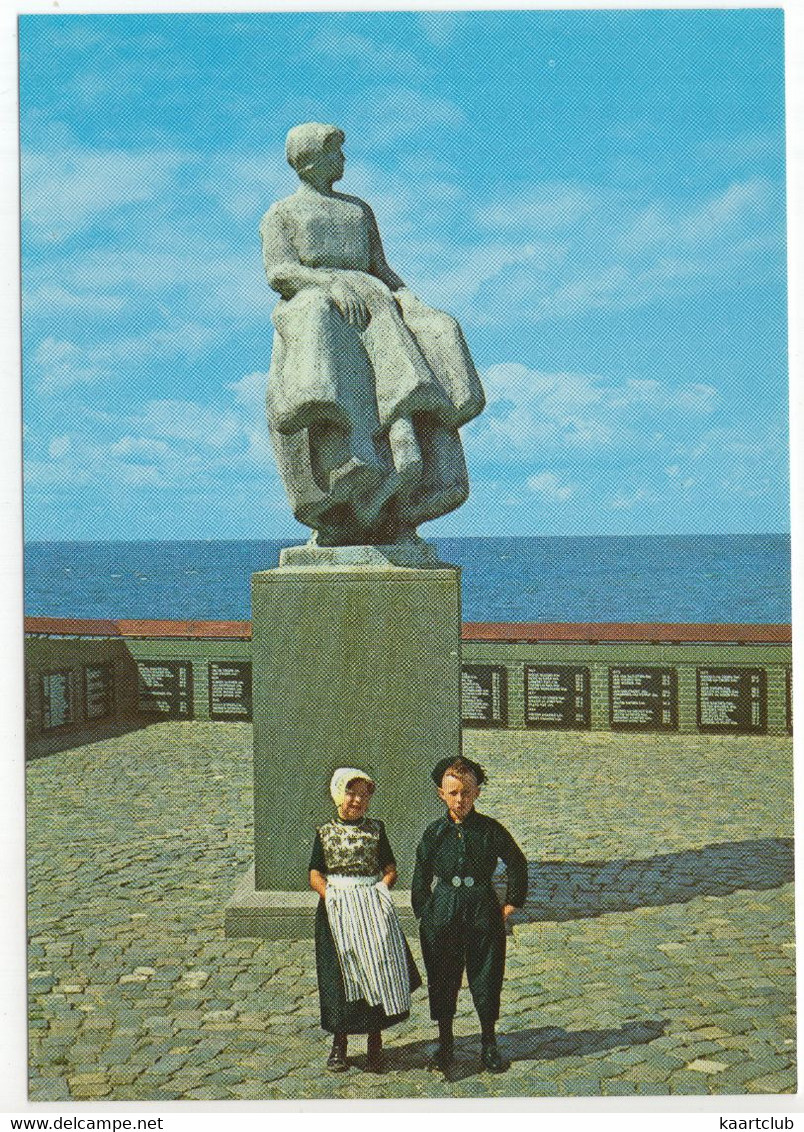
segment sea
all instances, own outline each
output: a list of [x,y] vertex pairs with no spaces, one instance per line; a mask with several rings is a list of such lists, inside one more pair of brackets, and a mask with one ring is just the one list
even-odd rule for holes
[[[745,535],[497,537],[431,539],[442,560],[462,567],[463,621],[510,622],[613,622],[786,623],[791,619],[790,536],[778,534]],[[30,542],[25,547],[25,614],[42,616],[117,619],[247,620],[250,616],[250,574],[277,566],[280,548],[299,540],[186,541]]]

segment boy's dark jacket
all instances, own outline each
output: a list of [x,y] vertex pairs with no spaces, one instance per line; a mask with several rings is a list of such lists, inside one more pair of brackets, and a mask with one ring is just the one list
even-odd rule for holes
[[477,886],[486,886],[490,883],[500,858],[507,867],[507,889],[505,902],[519,908],[524,902],[527,890],[527,861],[521,850],[505,827],[494,819],[473,809],[460,824],[453,822],[447,814],[436,820],[425,829],[418,847],[411,894],[414,914],[419,917],[431,896],[432,882],[437,877],[451,885],[453,877],[472,877]]

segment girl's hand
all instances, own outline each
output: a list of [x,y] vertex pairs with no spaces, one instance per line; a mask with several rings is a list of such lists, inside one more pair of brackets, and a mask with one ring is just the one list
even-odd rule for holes
[[397,879],[397,870],[391,866],[389,866],[384,873],[381,879],[381,883],[385,884],[390,891]]
[[502,908],[502,915],[505,922],[513,911],[515,911],[515,906],[509,904],[505,904]]
[[311,870],[309,876],[309,883],[311,888],[323,899],[325,899],[327,884],[325,875],[317,870]]

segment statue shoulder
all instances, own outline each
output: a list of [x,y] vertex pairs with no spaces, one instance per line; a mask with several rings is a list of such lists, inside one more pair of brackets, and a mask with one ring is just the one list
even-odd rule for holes
[[374,215],[370,206],[367,202],[356,196],[343,193],[334,193],[333,196],[334,199],[359,208],[368,218],[374,219]]
[[273,203],[263,215],[260,221],[259,228],[261,233],[275,225],[283,223],[289,216],[288,203],[292,198],[288,197],[280,200]]

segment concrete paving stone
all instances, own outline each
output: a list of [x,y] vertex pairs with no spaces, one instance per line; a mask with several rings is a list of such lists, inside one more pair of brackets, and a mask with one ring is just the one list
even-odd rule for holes
[[678,1066],[659,1065],[652,1061],[644,1061],[630,1066],[620,1075],[620,1079],[637,1083],[666,1082],[671,1074]]
[[603,1095],[612,1096],[621,1096],[636,1095],[637,1091],[637,1087],[634,1082],[618,1079],[609,1079],[602,1082]]
[[792,1066],[786,1071],[781,1071],[767,1074],[745,1081],[746,1091],[754,1093],[785,1093],[796,1092],[796,1072]]
[[694,1071],[709,1075],[721,1073],[728,1068],[728,1063],[721,1061],[717,1061],[711,1058],[696,1058],[686,1064],[684,1068],[690,1071]]
[[109,1031],[113,1029],[115,1025],[115,1020],[106,1015],[92,1013],[86,1017],[81,1028],[81,1033],[86,1033],[93,1032],[99,1034],[104,1031]]
[[106,1085],[108,1081],[106,1072],[84,1072],[82,1073],[68,1073],[67,1078],[67,1082],[71,1090],[86,1088],[97,1085]]
[[48,1079],[31,1084],[29,1088],[29,1099],[33,1102],[45,1103],[63,1101],[73,1099],[69,1087],[65,1081],[53,1079]]
[[141,1075],[140,1070],[124,1065],[118,1066],[111,1066],[108,1071],[108,1079],[113,1086],[124,1085],[130,1084]]
[[181,1099],[172,1089],[164,1085],[154,1088],[152,1087],[148,1089],[147,1093],[141,1088],[139,1082],[135,1082],[133,1088],[138,1099],[158,1101],[171,1101]]
[[186,1056],[181,1054],[175,1055],[168,1053],[159,1058],[154,1062],[153,1069],[157,1074],[165,1076],[171,1076],[186,1064]]
[[173,1044],[173,1038],[170,1037],[164,1040],[156,1042],[147,1040],[136,1047],[136,1056],[138,1060],[146,1060],[151,1064],[158,1058],[166,1054]]
[[67,1052],[67,1056],[72,1064],[82,1061],[91,1062],[95,1059],[98,1049],[98,1043],[90,1041],[85,1038],[74,1043]]
[[609,1056],[612,1063],[619,1065],[622,1067],[634,1065],[644,1061],[648,1055],[645,1046],[638,1046],[615,1049]]
[[70,1089],[70,1094],[73,1100],[102,1100],[110,1095],[112,1090],[109,1086],[100,1086],[100,1084],[92,1084],[86,1088]]
[[561,1078],[561,1082],[565,1096],[599,1096],[602,1092],[602,1084],[600,1079],[590,1075],[575,1074]]
[[772,1072],[785,1069],[791,1062],[791,1056],[786,1052],[780,1053],[764,1045],[760,1047],[756,1047],[749,1052],[754,1063],[757,1068],[766,1072]]
[[734,1087],[736,1091],[747,1091],[746,1082],[753,1080],[763,1074],[757,1072],[758,1068],[754,1061],[744,1061],[730,1066],[719,1078],[725,1088],[727,1083],[729,1087]]
[[213,1087],[205,1086],[197,1086],[184,1093],[182,1099],[191,1100],[199,1100],[208,1101],[220,1099],[220,1090]]
[[267,1100],[268,1090],[264,1083],[257,1081],[253,1081],[229,1086],[229,1091],[234,1098],[241,1100]]
[[62,1064],[56,1065],[46,1065],[38,1066],[37,1073],[41,1078],[56,1079],[66,1079],[66,1074],[68,1071],[68,1066]]

